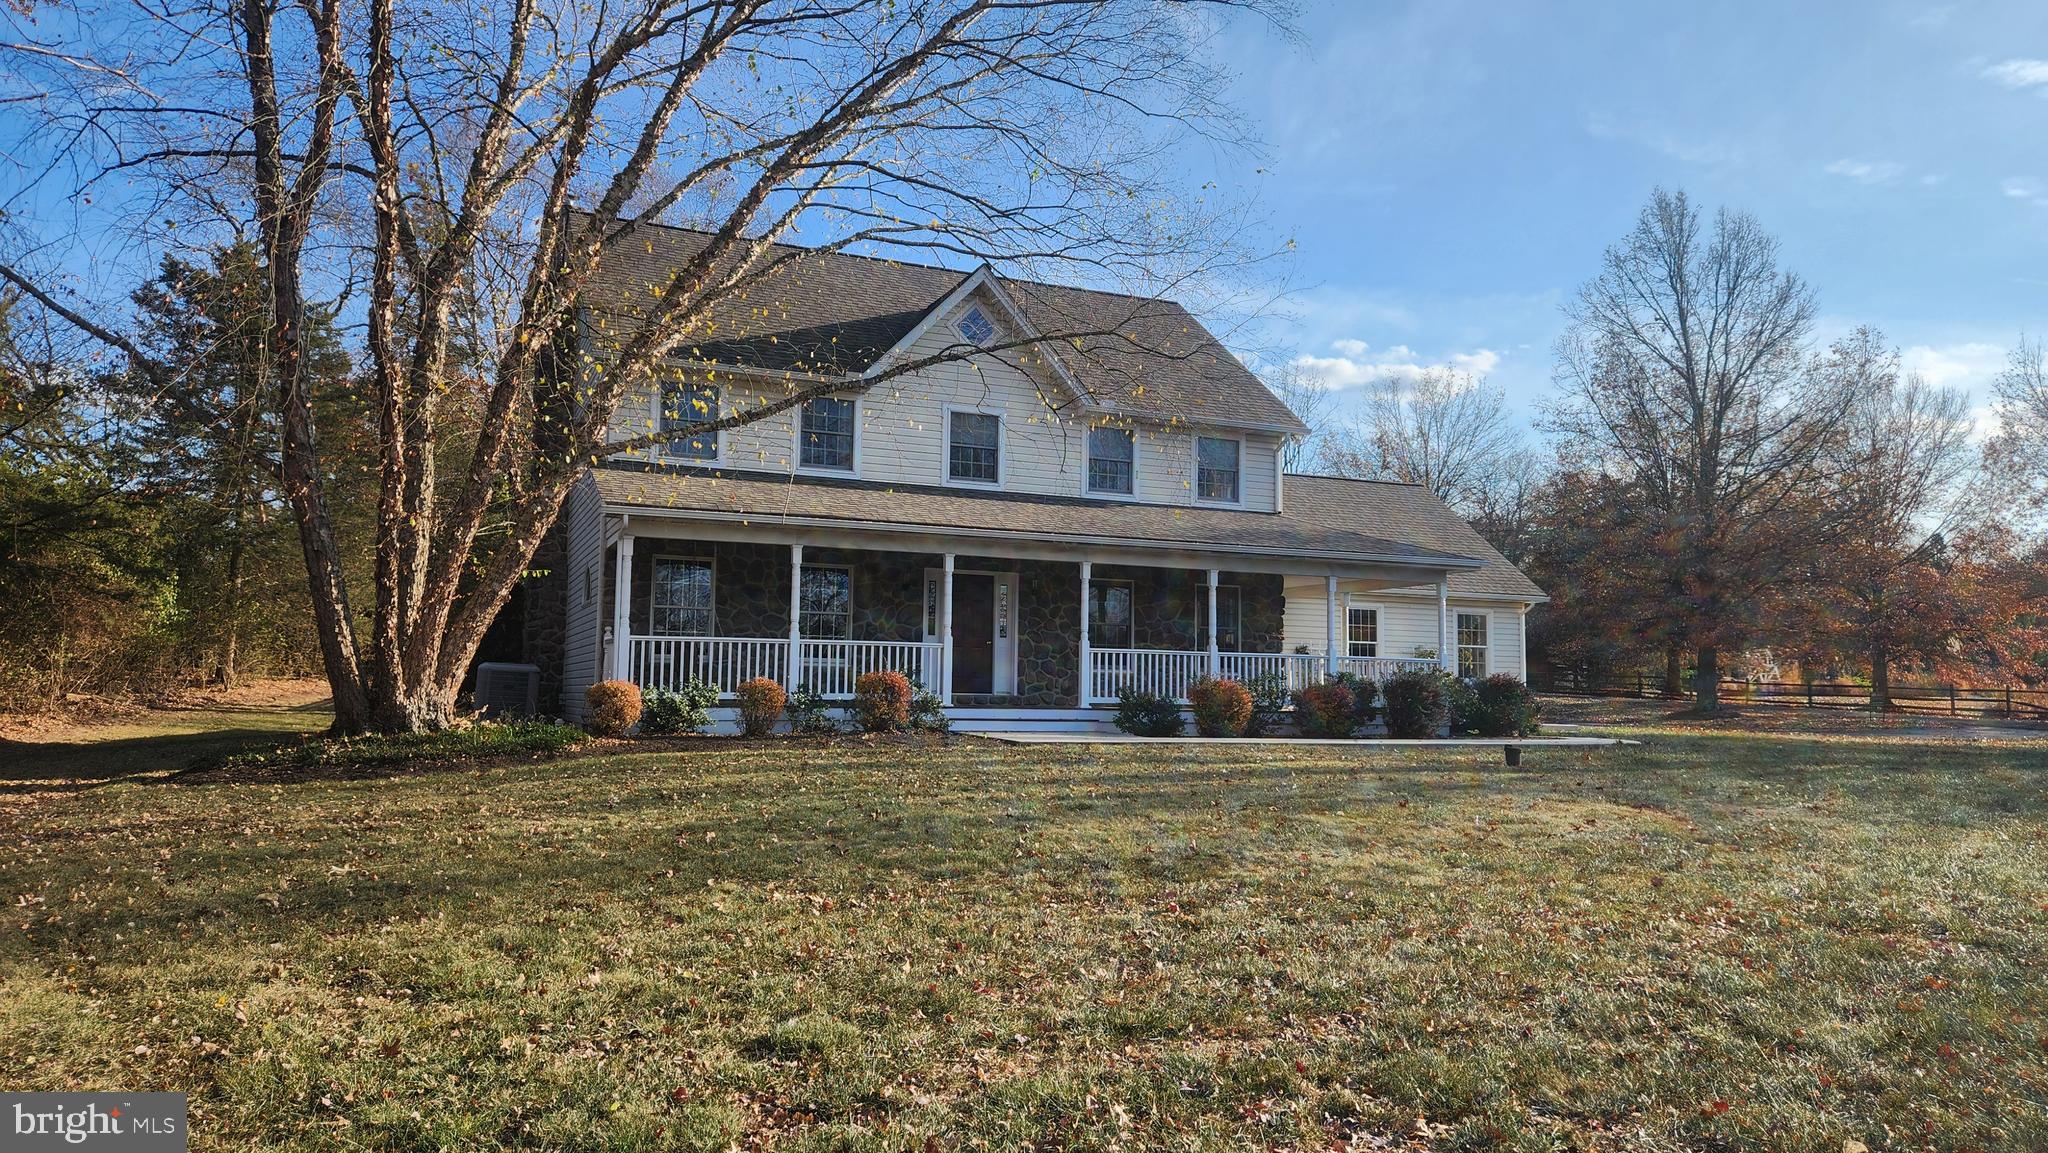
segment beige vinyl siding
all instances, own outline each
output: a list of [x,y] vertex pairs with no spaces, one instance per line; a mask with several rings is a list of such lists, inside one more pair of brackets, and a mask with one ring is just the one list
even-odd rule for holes
[[587,474],[572,488],[563,517],[568,585],[565,598],[565,621],[561,715],[578,723],[583,715],[586,688],[601,677],[598,665],[603,626],[602,611],[606,583],[603,515],[594,480]]
[[[1003,491],[1066,496],[1086,495],[1086,419],[1051,380],[1042,383],[995,357],[940,364],[887,382],[858,397],[857,474],[862,481],[910,485],[945,485],[948,411],[958,409],[995,413],[1003,419],[1002,487]],[[1150,503],[1184,505],[1195,503],[1195,436],[1204,434],[1242,437],[1240,488],[1244,508],[1262,511],[1275,509],[1275,462],[1282,440],[1276,435],[1145,423],[1135,428],[1136,499]],[[796,466],[796,414],[793,410],[721,434],[719,466],[785,473]],[[652,387],[637,390],[622,403],[609,439],[616,441],[645,434],[658,427],[658,396]],[[721,406],[725,413],[784,396],[793,385],[777,379],[721,376]],[[960,342],[951,317],[927,331],[907,352],[912,359],[935,355]],[[642,460],[661,459],[651,450],[634,456]],[[997,318],[993,305],[980,305]]]
[[[1377,605],[1380,609],[1379,656],[1413,658],[1418,648],[1435,650],[1438,644],[1438,614],[1434,590],[1381,590],[1353,592],[1340,585],[1340,597],[1356,603]],[[1450,610],[1490,613],[1488,671],[1526,678],[1519,603],[1465,600],[1453,596]],[[1322,588],[1310,585],[1289,585],[1283,620],[1284,649],[1291,652],[1300,644],[1319,654],[1326,649],[1326,602]],[[1344,618],[1339,616],[1339,649],[1345,644]]]

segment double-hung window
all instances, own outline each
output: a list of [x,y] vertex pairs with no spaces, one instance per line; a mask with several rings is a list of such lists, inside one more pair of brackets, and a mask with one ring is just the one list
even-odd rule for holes
[[799,627],[803,637],[819,639],[851,639],[851,578],[849,569],[835,566],[805,566],[801,571],[801,587],[799,601]]
[[802,468],[853,472],[855,465],[855,400],[821,396],[806,402],[801,409],[799,441],[799,464]]
[[1208,437],[1198,437],[1197,442],[1197,498],[1203,501],[1235,504],[1240,501],[1240,462],[1241,444],[1237,439]]
[[1135,444],[1133,430],[1108,427],[1095,427],[1088,431],[1088,489],[1091,493],[1131,495],[1134,491]]
[[994,485],[1000,482],[1001,421],[998,415],[967,411],[952,411],[948,418],[948,479],[960,482]]
[[1488,616],[1484,613],[1458,612],[1456,616],[1456,650],[1458,675],[1462,678],[1481,679],[1488,675]]
[[1102,648],[1133,648],[1134,620],[1133,587],[1130,581],[1098,580],[1089,584],[1090,640],[1092,645]]
[[[704,381],[669,380],[662,384],[659,427],[663,433],[684,432],[717,419],[720,414],[720,389],[716,383]],[[715,460],[718,455],[718,433],[708,432],[700,435],[683,436],[664,442],[661,453],[670,458],[692,460]]]
[[1347,612],[1346,655],[1355,658],[1373,658],[1378,656],[1378,635],[1379,615],[1377,607],[1349,606]]
[[713,636],[713,611],[714,567],[709,560],[685,558],[656,557],[653,562],[650,608],[650,629],[652,634],[670,636]]

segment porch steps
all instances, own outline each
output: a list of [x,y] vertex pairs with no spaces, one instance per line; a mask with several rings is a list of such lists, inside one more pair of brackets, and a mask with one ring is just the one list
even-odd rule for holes
[[957,706],[946,710],[954,731],[962,733],[1042,733],[1107,734],[1117,732],[1113,723],[1113,710],[1101,708],[1032,708],[1013,706],[965,707]]

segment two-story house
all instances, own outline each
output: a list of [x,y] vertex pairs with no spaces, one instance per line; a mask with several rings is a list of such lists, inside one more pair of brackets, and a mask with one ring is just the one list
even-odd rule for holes
[[[731,303],[673,362],[660,388],[633,398],[614,424],[616,439],[680,428],[824,382],[848,385],[765,420],[602,461],[579,483],[563,516],[549,584],[527,603],[529,642],[543,619],[554,635],[527,649],[545,663],[563,715],[580,718],[586,686],[607,677],[670,688],[692,677],[731,689],[760,675],[843,699],[864,671],[895,668],[941,695],[959,729],[1102,728],[1119,691],[1130,685],[1180,698],[1195,677],[1279,675],[1296,687],[1347,669],[1378,679],[1401,667],[1437,664],[1467,676],[1523,672],[1524,613],[1544,594],[1439,501],[1417,487],[1286,473],[1285,445],[1307,431],[1296,416],[1180,306],[1165,302],[831,252],[796,253],[771,289]],[[578,329],[597,372],[618,317],[705,241],[701,233],[659,228],[609,258]],[[894,365],[959,355],[870,386]],[[1030,342],[1046,333],[1114,332],[1104,339]]]

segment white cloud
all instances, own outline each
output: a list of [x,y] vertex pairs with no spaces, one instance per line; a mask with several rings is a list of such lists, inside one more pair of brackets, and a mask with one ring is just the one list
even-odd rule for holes
[[2048,60],[2016,58],[1989,66],[1982,71],[1985,77],[2008,88],[2019,89],[2048,85]]
[[1962,389],[1978,396],[1989,396],[1991,381],[2007,366],[2008,350],[2000,345],[1984,342],[1966,342],[1941,346],[1917,345],[1905,348],[1901,353],[1902,365],[1907,372],[1919,375],[1935,386]]
[[1889,184],[1905,174],[1905,166],[1895,162],[1858,160],[1845,158],[1828,164],[1825,168],[1826,173],[1847,178],[1865,184]]
[[2002,181],[2001,190],[2006,197],[2023,201],[2038,207],[2048,207],[2048,190],[2037,180],[2026,177],[2012,177]]
[[1416,351],[1407,345],[1396,345],[1374,352],[1366,342],[1348,338],[1332,341],[1333,356],[1299,356],[1293,362],[1310,379],[1324,389],[1337,390],[1376,385],[1412,382],[1433,367],[1447,367],[1456,372],[1477,377],[1489,375],[1502,361],[1500,352],[1486,348],[1451,354],[1438,364],[1425,363]]

